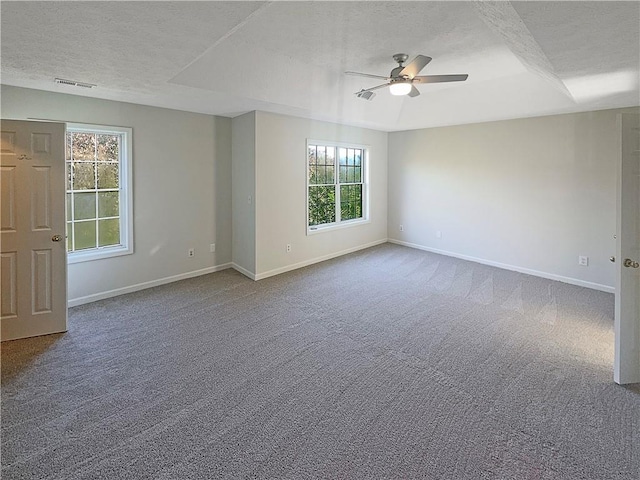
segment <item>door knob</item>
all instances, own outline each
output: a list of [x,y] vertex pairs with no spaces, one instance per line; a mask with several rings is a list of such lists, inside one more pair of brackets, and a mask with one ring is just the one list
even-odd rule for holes
[[609,260],[612,262],[615,262],[615,256],[610,256]]
[[640,263],[631,259],[627,258],[628,259],[625,259],[623,263],[624,267],[633,268],[638,268],[640,267]]
[[57,242],[61,241],[62,237],[61,235],[56,235],[52,236],[52,242]]

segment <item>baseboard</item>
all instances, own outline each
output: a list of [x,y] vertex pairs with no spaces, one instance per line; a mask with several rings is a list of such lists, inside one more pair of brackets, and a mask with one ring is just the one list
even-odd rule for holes
[[232,262],[231,267],[232,268],[247,277],[254,281],[258,279],[256,279],[256,274]]
[[[343,250],[300,262],[275,269],[263,273],[255,274],[253,278],[255,280],[260,280],[283,273],[294,270],[341,256],[361,250],[382,244],[387,242],[386,238],[347,249]],[[249,274],[249,278],[252,278]]]
[[394,239],[388,239],[389,243],[396,244],[447,256],[457,258],[495,267],[539,277],[588,288],[610,293],[615,293],[615,287],[586,281],[578,279],[516,266],[456,253],[424,246],[412,243]]
[[573,278],[502,263],[438,249],[395,239],[381,239],[376,241],[354,247],[282,267],[258,274],[253,273],[234,263],[228,263],[137,284],[68,300],[68,306],[73,307],[113,297],[146,289],[231,268],[251,279],[256,281],[351,253],[382,244],[387,242],[469,261],[526,274],[610,293],[615,293],[615,287],[595,283]]
[[68,300],[68,307],[73,307],[101,300],[158,286],[219,271],[233,267],[231,263],[224,264],[197,270],[150,281],[111,290]]

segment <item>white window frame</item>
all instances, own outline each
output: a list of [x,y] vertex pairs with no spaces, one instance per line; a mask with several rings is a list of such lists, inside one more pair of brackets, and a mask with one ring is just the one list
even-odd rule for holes
[[133,166],[132,143],[132,128],[89,124],[66,123],[67,131],[104,134],[114,134],[123,136],[119,154],[119,212],[121,245],[100,247],[71,252],[67,252],[67,263],[71,264],[132,254],[134,253],[133,240],[133,201],[132,176]]
[[[369,165],[371,152],[371,148],[369,145],[321,140],[307,138],[305,148],[305,174],[306,218],[305,222],[307,235],[312,235],[355,226],[370,223],[369,210],[370,199],[369,198]],[[340,207],[339,168],[336,166],[335,178],[336,192],[335,196],[336,200],[336,221],[331,223],[309,226],[309,162],[308,157],[309,145],[327,146],[327,147],[360,149],[363,151],[362,166],[361,164],[363,196],[362,218],[346,220],[340,220]]]

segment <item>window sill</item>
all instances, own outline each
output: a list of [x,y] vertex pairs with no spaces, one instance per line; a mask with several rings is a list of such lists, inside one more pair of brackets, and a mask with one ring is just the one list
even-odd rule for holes
[[72,264],[104,259],[125,255],[133,254],[133,249],[121,246],[117,246],[113,247],[104,247],[97,249],[93,249],[85,251],[80,251],[67,254],[67,264]]
[[346,221],[338,223],[324,225],[320,225],[311,227],[307,227],[307,235],[313,235],[351,227],[370,223],[370,219],[357,219],[359,220]]

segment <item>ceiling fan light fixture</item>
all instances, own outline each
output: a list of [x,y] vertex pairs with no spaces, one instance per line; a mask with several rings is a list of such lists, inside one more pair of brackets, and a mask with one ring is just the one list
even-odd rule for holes
[[407,95],[411,90],[411,84],[407,82],[393,82],[389,87],[391,94],[396,96]]
[[468,74],[434,75],[421,76],[417,75],[432,59],[424,55],[417,55],[407,66],[403,65],[407,58],[407,54],[397,54],[392,57],[399,65],[390,71],[389,76],[385,76],[349,71],[344,74],[382,79],[385,83],[358,91],[355,96],[369,100],[373,98],[373,91],[388,87],[391,94],[395,96],[402,96],[406,95],[413,98],[419,96],[420,92],[413,84],[456,82],[464,81],[468,78]]

